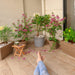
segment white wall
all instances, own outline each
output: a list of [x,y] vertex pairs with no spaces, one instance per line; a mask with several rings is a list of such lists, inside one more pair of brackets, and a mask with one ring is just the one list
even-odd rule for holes
[[46,4],[45,2],[46,6],[46,11],[45,9],[46,13],[47,14],[51,14],[53,12],[55,13],[53,14],[60,15],[58,16],[63,17],[63,0],[45,0]]
[[9,24],[7,25],[12,25],[12,22],[16,21],[16,20],[21,18],[21,14],[23,14],[23,0],[0,0],[0,25],[4,25]]
[[34,13],[39,13],[41,16],[42,12],[42,9],[41,0],[25,0],[25,12],[26,12],[28,16],[33,16]]

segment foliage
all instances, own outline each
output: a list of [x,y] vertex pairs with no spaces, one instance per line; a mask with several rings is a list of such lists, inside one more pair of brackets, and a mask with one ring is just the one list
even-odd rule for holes
[[24,14],[21,16],[23,17],[22,20],[17,20],[17,26],[14,22],[13,24],[15,28],[15,33],[16,31],[15,36],[15,38],[22,38],[22,40],[28,41],[29,40],[28,35],[29,34],[31,34],[33,32],[32,27],[31,18],[26,18],[28,17]]
[[4,26],[5,27],[1,26],[0,27],[0,40],[3,42],[8,42],[10,38],[10,36],[11,38],[13,34],[12,33],[12,29],[10,27]]
[[63,36],[66,42],[70,41],[75,42],[75,31],[70,27],[71,28],[66,28],[64,32],[63,31]]
[[50,22],[48,26],[47,27],[47,31],[50,35],[49,41],[50,40],[51,40],[55,42],[55,43],[58,42],[58,41],[55,36],[56,36],[57,31],[62,29],[63,22],[65,18],[62,18],[62,19],[57,15],[52,14],[50,17]]
[[49,37],[50,42],[51,41],[55,41],[54,42],[52,45],[51,50],[55,49],[56,45],[56,43],[60,43],[58,42],[60,41],[55,38]]
[[48,25],[50,21],[50,15],[39,16],[37,13],[33,18],[32,21],[33,24],[36,24],[37,36],[39,36],[39,32],[45,30],[46,32],[46,25]]

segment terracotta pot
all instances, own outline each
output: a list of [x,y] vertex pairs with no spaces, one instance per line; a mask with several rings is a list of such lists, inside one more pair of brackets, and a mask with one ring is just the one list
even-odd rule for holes
[[[49,41],[48,42],[50,46],[50,48],[55,49],[59,48],[59,42]],[[52,45],[55,44],[54,46]]]
[[[7,44],[5,45],[1,47],[0,46],[0,60],[3,59],[13,52],[12,44],[13,46],[14,42],[13,42],[9,42],[11,43],[6,43]],[[3,44],[3,43],[2,42],[2,44]],[[1,46],[1,43],[0,45]],[[4,44],[5,44],[5,43],[4,43]]]

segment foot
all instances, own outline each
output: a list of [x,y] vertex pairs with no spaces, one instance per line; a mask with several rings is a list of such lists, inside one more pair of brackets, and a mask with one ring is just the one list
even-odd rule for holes
[[39,51],[37,55],[38,56],[37,60],[37,64],[39,61],[43,61],[44,60],[44,56],[41,56],[41,53]]

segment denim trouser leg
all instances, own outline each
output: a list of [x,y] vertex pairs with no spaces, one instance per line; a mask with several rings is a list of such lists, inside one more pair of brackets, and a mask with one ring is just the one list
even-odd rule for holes
[[38,64],[34,72],[34,75],[40,75],[39,65]]
[[42,61],[39,61],[38,65],[35,70],[34,73],[34,75],[49,75],[46,67]]

